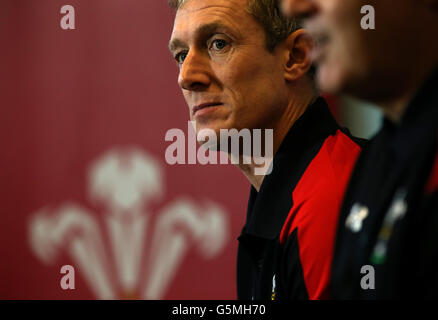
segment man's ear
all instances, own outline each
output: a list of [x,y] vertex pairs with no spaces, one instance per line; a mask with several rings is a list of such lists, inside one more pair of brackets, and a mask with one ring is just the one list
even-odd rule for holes
[[307,73],[310,68],[312,63],[311,58],[311,52],[314,46],[314,42],[308,32],[304,29],[300,29],[289,35],[289,37],[285,41],[286,50],[285,63],[284,62],[285,77],[286,81],[295,81],[302,77]]

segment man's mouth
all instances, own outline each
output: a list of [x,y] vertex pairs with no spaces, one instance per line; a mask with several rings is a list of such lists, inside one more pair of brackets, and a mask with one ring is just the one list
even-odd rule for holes
[[219,102],[209,102],[207,103],[203,103],[195,106],[192,111],[194,117],[198,111],[208,108],[215,107],[223,104]]

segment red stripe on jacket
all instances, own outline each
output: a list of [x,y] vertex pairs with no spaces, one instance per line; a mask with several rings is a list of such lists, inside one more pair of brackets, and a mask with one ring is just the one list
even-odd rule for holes
[[284,244],[294,229],[298,228],[298,237],[299,253],[306,287],[310,299],[328,299],[328,286],[330,275],[330,270],[334,247],[334,242],[340,208],[345,190],[353,168],[361,149],[346,135],[339,129],[336,134],[327,138],[319,152],[309,165],[293,192],[293,204],[282,230],[279,243]]
[[432,168],[431,175],[426,185],[425,190],[426,195],[432,194],[434,192],[438,189],[438,150],[436,155],[434,164]]

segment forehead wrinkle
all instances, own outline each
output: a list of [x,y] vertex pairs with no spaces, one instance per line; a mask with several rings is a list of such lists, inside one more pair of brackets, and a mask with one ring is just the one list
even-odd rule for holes
[[[224,31],[227,32],[228,30],[233,36],[236,32],[226,25],[221,21],[217,20],[218,21],[209,22],[211,23],[202,24],[195,29],[194,34],[198,37],[202,37],[209,34],[216,32]],[[169,50],[172,52],[176,49],[180,47],[185,47],[186,45],[184,41],[178,38],[175,38],[170,40],[169,45]]]
[[[177,16],[180,15],[188,14],[196,12],[200,12],[200,14],[211,14],[213,13],[219,17],[218,21],[222,18],[227,18],[230,20],[240,21],[240,19],[244,18],[241,14],[246,14],[250,15],[247,9],[246,0],[244,6],[238,4],[238,2],[230,0],[227,1],[226,4],[208,4],[203,1],[205,0],[198,0],[204,6],[194,6],[194,5],[182,8],[177,11]],[[211,9],[206,13],[204,11],[208,9]],[[244,10],[238,10],[238,8],[242,8]]]
[[[202,4],[198,7],[192,8],[190,8],[189,4],[191,4],[196,0],[184,0],[182,4],[179,8],[178,11],[182,10],[193,11],[205,9],[213,7],[216,7],[229,8],[230,6],[225,5],[223,0],[219,2],[221,3],[217,4],[208,4],[207,1],[203,0],[197,0],[197,4]],[[246,7],[248,3],[248,0],[227,0],[225,3],[228,3],[236,5],[240,7],[243,5]]]
[[[238,4],[238,2],[230,0],[226,3],[234,3],[244,10],[237,10],[231,6],[216,4],[206,4],[205,2],[198,0],[201,5],[199,6],[189,5],[195,2],[193,0],[184,2],[185,5],[178,10],[175,19],[175,23],[179,20],[183,21],[194,17],[184,17],[195,12],[199,12],[200,20],[201,22],[203,17],[207,18],[203,20],[210,21],[206,23],[199,22],[199,26],[194,28],[190,28],[187,30],[179,30],[176,24],[174,27],[173,37],[176,33],[184,33],[182,34],[193,33],[196,35],[222,29],[227,31],[237,38],[241,38],[243,37],[240,29],[241,25],[240,23],[246,14],[248,19],[253,19],[252,15],[246,10],[246,0],[244,6]],[[174,44],[179,44],[183,46],[186,46],[181,37],[178,34],[175,39],[170,41],[169,46],[175,49],[175,46],[171,46],[173,41],[179,40]],[[254,27],[258,27],[257,21],[254,20]],[[207,12],[203,11],[207,9],[214,9]]]

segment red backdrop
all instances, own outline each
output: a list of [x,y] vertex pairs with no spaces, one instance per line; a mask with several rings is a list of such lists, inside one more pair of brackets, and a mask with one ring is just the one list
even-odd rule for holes
[[[0,299],[85,299],[108,298],[177,299],[235,299],[235,261],[238,235],[244,222],[249,185],[241,173],[233,166],[195,165],[171,166],[166,164],[164,157],[168,143],[164,139],[166,131],[177,127],[187,133],[188,112],[177,84],[177,67],[173,62],[167,48],[172,27],[173,15],[165,0],[2,0],[0,6],[1,71],[0,170],[1,217],[0,238]],[[75,30],[63,30],[60,26],[62,5],[72,5],[75,10]],[[75,270],[75,290],[63,290],[60,285],[62,265],[72,265]]]
[[[237,238],[244,223],[249,184],[241,173],[231,165],[167,165],[164,156],[168,144],[163,137],[169,129],[180,128],[187,134],[188,112],[177,84],[177,69],[167,49],[174,15],[163,0],[3,0],[0,4],[0,143],[1,147],[0,168],[0,299],[115,299],[128,298],[151,299],[234,299]],[[71,5],[75,10],[75,30],[63,30],[60,25],[62,5]],[[75,290],[61,289],[61,268],[69,264],[75,269]]]

